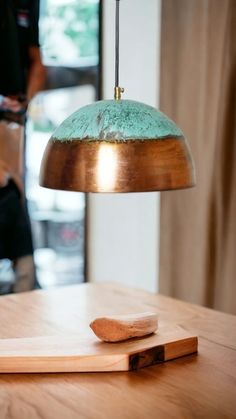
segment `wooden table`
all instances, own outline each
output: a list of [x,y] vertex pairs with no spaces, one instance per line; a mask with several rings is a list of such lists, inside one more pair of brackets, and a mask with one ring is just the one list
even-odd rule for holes
[[199,336],[199,354],[183,358],[132,372],[49,374],[10,374],[0,375],[0,419],[126,419],[207,418],[211,419],[236,418],[236,317],[214,311],[161,296],[112,284],[85,284],[45,292],[41,291],[0,297],[0,338],[23,337],[75,332],[77,323],[87,317],[95,317],[103,314],[128,313],[137,311],[158,310],[162,322],[169,321],[180,325],[187,330]]

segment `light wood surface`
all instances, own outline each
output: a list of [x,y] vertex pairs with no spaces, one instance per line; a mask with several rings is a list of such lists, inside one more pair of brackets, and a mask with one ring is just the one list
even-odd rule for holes
[[1,374],[0,379],[0,419],[7,419],[99,419],[192,418],[236,418],[236,317],[206,309],[158,295],[152,294],[115,285],[87,284],[47,292],[41,291],[0,297],[0,338],[5,339],[24,337],[29,338],[38,336],[67,335],[78,333],[78,324],[81,330],[87,327],[85,320],[103,316],[105,310],[107,315],[120,313],[127,314],[139,311],[155,311],[159,313],[160,327],[177,325],[188,333],[199,336],[199,356],[193,355],[135,371],[126,372],[43,374]]
[[153,365],[197,352],[197,339],[178,327],[166,328],[159,330],[159,332],[143,339],[134,339],[116,344],[101,342],[91,333],[88,325],[88,330],[82,334],[54,336],[8,339],[0,339],[0,373],[20,373],[35,372],[39,373],[48,372],[83,372],[126,371],[137,369]]

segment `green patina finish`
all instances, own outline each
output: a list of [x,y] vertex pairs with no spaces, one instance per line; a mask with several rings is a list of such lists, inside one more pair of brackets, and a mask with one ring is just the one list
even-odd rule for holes
[[99,101],[81,108],[68,117],[56,130],[51,138],[55,141],[67,141],[80,140],[118,142],[140,139],[144,140],[157,139],[161,139],[171,137],[183,137],[183,133],[176,125],[176,124],[165,115],[151,106],[136,101],[128,100],[106,100]]

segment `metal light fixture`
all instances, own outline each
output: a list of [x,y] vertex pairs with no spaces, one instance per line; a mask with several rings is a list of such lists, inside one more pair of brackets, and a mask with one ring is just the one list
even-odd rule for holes
[[66,119],[53,134],[46,148],[41,165],[40,184],[46,188],[86,192],[138,192],[168,190],[192,187],[195,183],[195,174],[193,162],[190,151],[183,134],[173,121],[156,109],[143,103],[130,100],[121,100],[123,90],[119,85],[119,8],[120,0],[116,0],[116,55],[114,100],[103,100],[81,108]]

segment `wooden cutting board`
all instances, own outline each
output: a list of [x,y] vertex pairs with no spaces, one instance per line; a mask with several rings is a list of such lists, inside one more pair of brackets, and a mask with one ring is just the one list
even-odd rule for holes
[[198,344],[198,338],[189,334],[176,325],[169,328],[165,326],[156,333],[145,338],[133,339],[120,343],[106,343],[99,341],[93,333],[88,330],[88,332],[76,335],[62,335],[9,339],[0,339],[0,373],[37,373],[60,372],[91,372],[114,371],[127,371],[134,370],[163,362],[197,352]]

